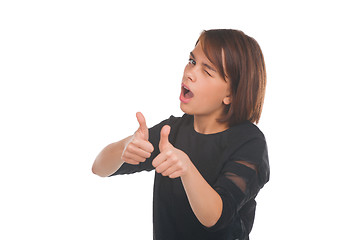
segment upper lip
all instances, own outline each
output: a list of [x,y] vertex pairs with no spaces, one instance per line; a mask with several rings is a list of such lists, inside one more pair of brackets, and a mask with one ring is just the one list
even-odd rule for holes
[[186,89],[190,91],[191,91],[189,87],[183,83],[182,84],[181,86]]

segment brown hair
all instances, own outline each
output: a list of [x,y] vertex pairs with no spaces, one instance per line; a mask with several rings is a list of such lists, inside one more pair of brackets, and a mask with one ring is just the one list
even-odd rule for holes
[[247,120],[254,123],[258,123],[261,115],[264,99],[266,83],[266,75],[265,64],[262,52],[256,40],[248,36],[241,31],[229,29],[217,29],[202,32],[196,44],[200,42],[203,50],[206,56],[216,68],[225,81],[229,78],[231,89],[231,103],[225,107],[224,116],[217,121],[226,122],[231,126]]

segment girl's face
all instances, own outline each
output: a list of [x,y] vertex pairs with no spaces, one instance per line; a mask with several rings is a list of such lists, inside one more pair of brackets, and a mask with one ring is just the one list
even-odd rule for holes
[[220,75],[212,64],[205,55],[199,42],[192,52],[190,54],[189,63],[185,66],[182,82],[180,98],[180,106],[183,112],[199,117],[208,117],[216,119],[220,117],[223,113],[223,110],[226,105],[230,104],[231,100],[230,95],[230,84],[229,80],[225,81]]

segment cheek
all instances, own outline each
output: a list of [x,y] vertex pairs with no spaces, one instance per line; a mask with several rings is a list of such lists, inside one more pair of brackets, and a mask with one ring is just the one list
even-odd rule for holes
[[213,104],[221,104],[224,97],[226,97],[226,88],[222,87],[224,86],[215,85],[209,86],[211,85],[208,85],[204,87],[202,93],[203,97],[202,99],[206,102],[210,102]]

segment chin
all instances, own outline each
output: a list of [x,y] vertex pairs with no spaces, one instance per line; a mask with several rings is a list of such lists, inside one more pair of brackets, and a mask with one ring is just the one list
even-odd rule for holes
[[190,115],[194,115],[194,112],[190,110],[189,109],[184,103],[180,103],[180,109],[186,114]]

